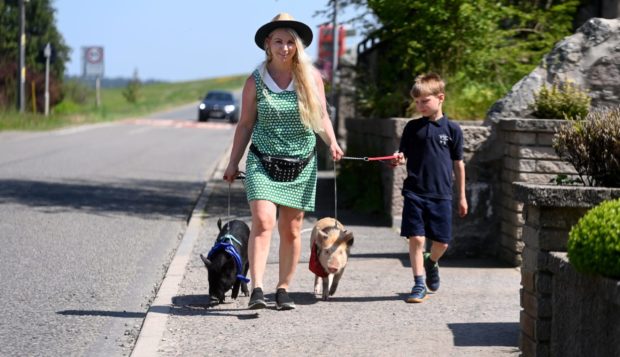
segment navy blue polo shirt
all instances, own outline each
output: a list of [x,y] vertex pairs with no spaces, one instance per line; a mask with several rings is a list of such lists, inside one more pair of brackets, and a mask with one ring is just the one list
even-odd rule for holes
[[462,160],[463,156],[463,135],[460,126],[445,115],[436,121],[425,117],[409,121],[404,128],[399,150],[407,159],[407,167],[408,175],[404,182],[403,193],[410,191],[421,196],[438,199],[452,199],[453,161]]

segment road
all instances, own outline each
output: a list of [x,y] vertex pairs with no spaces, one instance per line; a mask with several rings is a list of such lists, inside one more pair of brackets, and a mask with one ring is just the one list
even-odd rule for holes
[[65,355],[118,356],[130,353],[149,305],[184,232],[187,219],[211,172],[231,141],[234,127],[224,121],[213,120],[206,123],[196,123],[196,105],[189,106],[146,117],[105,124],[90,125],[47,132],[0,132],[0,279],[2,286],[0,293],[0,356],[35,355],[58,356]]

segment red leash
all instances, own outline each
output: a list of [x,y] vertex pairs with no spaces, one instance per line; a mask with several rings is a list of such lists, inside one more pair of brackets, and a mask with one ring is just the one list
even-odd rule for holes
[[371,157],[357,157],[343,156],[342,159],[345,160],[352,160],[371,161],[385,161],[394,159],[398,158],[398,155],[389,155],[391,156]]

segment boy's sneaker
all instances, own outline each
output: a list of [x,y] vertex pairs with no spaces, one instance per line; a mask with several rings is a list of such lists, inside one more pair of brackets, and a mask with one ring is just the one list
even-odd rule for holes
[[420,303],[424,300],[426,299],[427,291],[426,287],[418,285],[414,285],[411,291],[411,294],[407,296],[406,301],[408,303]]
[[438,263],[432,264],[430,258],[430,253],[424,253],[424,266],[426,273],[426,284],[429,291],[434,292],[438,290],[440,286],[439,267]]
[[263,290],[259,287],[253,289],[248,306],[248,308],[252,310],[261,309],[265,308],[267,305],[264,299]]
[[287,292],[284,288],[278,288],[276,292],[276,306],[277,310],[290,310],[295,309],[295,304],[291,298],[289,296]]

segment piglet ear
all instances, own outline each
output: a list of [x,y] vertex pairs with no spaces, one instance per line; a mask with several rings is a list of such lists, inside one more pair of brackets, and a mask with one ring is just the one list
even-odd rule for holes
[[202,261],[203,261],[207,268],[211,266],[211,264],[212,264],[210,260],[202,254],[200,254],[200,257]]
[[222,229],[221,224],[222,223],[221,218],[219,218],[217,224],[218,228],[221,232]]
[[318,238],[323,239],[321,240],[326,240],[328,238],[328,234],[322,230],[319,230],[318,233]]
[[347,244],[348,246],[352,246],[354,241],[354,237],[352,232],[346,230],[343,232],[344,236],[344,240]]

